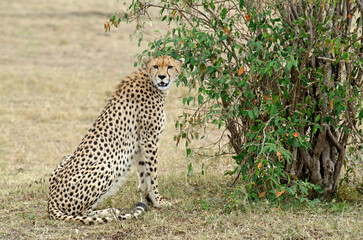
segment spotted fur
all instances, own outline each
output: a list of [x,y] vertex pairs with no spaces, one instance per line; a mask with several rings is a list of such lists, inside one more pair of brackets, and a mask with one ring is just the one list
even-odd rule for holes
[[[164,104],[170,85],[179,75],[184,59],[176,60],[168,56],[163,56],[151,60],[144,59],[145,67],[135,72],[121,81],[111,99],[96,120],[73,154],[64,159],[52,174],[49,180],[50,184],[48,202],[48,211],[51,219],[77,222],[88,224],[103,223],[116,219],[122,220],[137,217],[145,211],[147,202],[151,202],[153,206],[160,207],[168,203],[158,193],[158,183],[157,172],[159,139],[165,125]],[[133,165],[136,165],[141,200],[133,211],[127,214],[120,214],[119,210],[112,208],[100,210],[93,210],[106,197],[115,193],[125,180]]]

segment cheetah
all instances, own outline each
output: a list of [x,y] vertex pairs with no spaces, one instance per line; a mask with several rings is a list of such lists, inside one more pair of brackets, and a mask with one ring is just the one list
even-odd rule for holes
[[[164,105],[171,84],[179,75],[184,62],[183,58],[176,60],[169,56],[162,56],[153,59],[143,58],[144,67],[123,79],[106,105],[73,154],[63,160],[50,176],[49,183],[48,212],[51,219],[65,221],[70,221],[87,224],[104,223],[114,220],[122,220],[132,218],[136,218],[145,211],[149,202],[156,208],[169,204],[160,195],[158,191],[158,178],[157,174],[158,154],[158,148],[160,136],[164,129],[165,122]],[[133,211],[127,214],[120,214],[119,210],[112,208],[100,210],[94,210],[97,205],[108,196],[116,193],[125,180],[132,166],[136,166],[141,200]]]

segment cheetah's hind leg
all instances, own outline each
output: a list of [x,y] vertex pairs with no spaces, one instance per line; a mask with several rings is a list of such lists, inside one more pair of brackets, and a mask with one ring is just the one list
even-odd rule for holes
[[111,218],[118,219],[118,217],[121,213],[118,209],[114,208],[106,208],[108,209],[96,210],[92,210],[92,209],[88,211],[87,216],[92,217],[107,218]]

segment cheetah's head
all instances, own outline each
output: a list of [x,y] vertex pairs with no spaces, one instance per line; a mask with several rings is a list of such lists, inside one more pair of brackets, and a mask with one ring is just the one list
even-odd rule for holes
[[159,90],[167,90],[171,84],[179,75],[181,71],[182,64],[185,62],[183,58],[176,60],[169,56],[161,56],[153,59],[149,59],[145,57],[143,59],[144,64],[149,75],[151,79]]

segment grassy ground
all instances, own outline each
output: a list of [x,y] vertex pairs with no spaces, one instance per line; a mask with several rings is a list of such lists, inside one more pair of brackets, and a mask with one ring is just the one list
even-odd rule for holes
[[[118,222],[97,226],[86,226],[49,220],[46,211],[46,202],[49,175],[64,156],[72,152],[105,104],[108,97],[122,77],[132,72],[135,53],[141,52],[145,45],[137,49],[137,44],[128,38],[134,26],[124,25],[108,34],[104,34],[103,23],[117,9],[125,8],[123,1],[107,0],[60,0],[56,1],[40,0],[0,0],[0,231],[0,239],[210,239],[362,239],[363,220],[362,203],[348,204],[345,211],[332,212],[321,209],[309,210],[304,208],[285,211],[270,209],[263,205],[255,206],[245,203],[244,209],[227,214],[223,211],[224,196],[223,189],[232,180],[221,176],[231,163],[231,159],[205,161],[206,167],[205,176],[200,174],[201,164],[196,158],[194,176],[186,178],[188,160],[184,157],[184,148],[176,148],[173,139],[174,131],[174,121],[183,111],[180,99],[187,90],[173,88],[167,105],[168,121],[161,145],[160,173],[160,192],[172,202],[173,206],[161,210],[151,209],[141,219],[125,222]],[[117,195],[106,200],[101,207],[112,206],[127,211],[139,200],[136,188],[136,176],[133,175]]]

